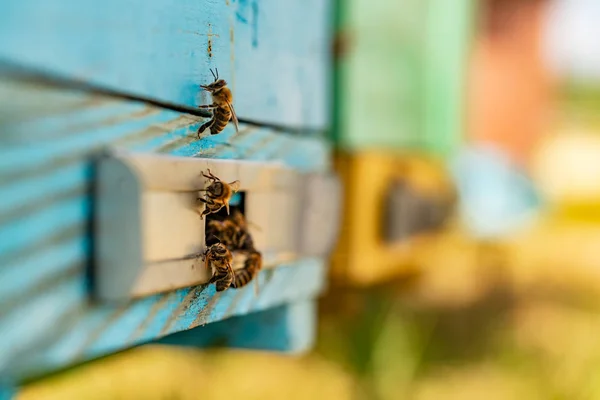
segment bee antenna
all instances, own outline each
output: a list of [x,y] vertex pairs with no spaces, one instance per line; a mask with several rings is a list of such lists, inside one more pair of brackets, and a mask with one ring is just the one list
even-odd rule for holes
[[216,75],[215,73],[211,68],[210,71],[213,76],[213,77],[215,80],[216,82],[218,79],[218,70]]
[[214,237],[217,241],[217,243],[222,243],[221,241],[216,235],[212,234],[211,237]]
[[214,79],[218,80],[219,76],[218,70],[219,69],[215,68],[216,74],[216,78]]

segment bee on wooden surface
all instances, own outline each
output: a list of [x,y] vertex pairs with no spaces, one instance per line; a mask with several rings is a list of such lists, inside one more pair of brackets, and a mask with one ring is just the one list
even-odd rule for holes
[[242,213],[238,210],[234,210],[231,217],[221,221],[217,220],[208,221],[206,234],[207,238],[213,237],[223,243],[232,251],[239,251],[246,252],[255,251],[253,240],[248,228],[247,223]]
[[238,234],[236,237],[236,245],[235,249],[241,251],[256,251],[254,245],[253,239],[249,231],[248,227],[248,223],[244,216],[240,211],[236,210],[233,214],[231,219],[237,228]]
[[212,104],[199,106],[199,108],[212,109],[212,118],[198,129],[198,139],[206,129],[210,129],[212,135],[222,132],[230,120],[234,123],[236,131],[239,132],[238,120],[232,104],[232,94],[225,80],[219,79],[217,68],[214,73],[211,68],[211,72],[214,78],[214,82],[208,85],[200,85],[201,88],[209,92],[212,98]]
[[[242,268],[234,271],[235,276],[233,282],[231,283],[231,287],[236,288],[240,288],[245,286],[252,280],[253,280],[262,268],[263,264],[263,259],[261,253],[256,251],[252,251],[247,257]],[[256,294],[258,291],[258,281],[256,281],[255,292]]]
[[229,288],[235,279],[234,272],[232,268],[232,262],[233,258],[231,253],[225,245],[221,243],[217,243],[207,248],[203,255],[203,258],[206,268],[211,271],[212,275],[209,283],[215,283],[217,292],[223,291]]
[[240,234],[238,228],[233,221],[227,219],[223,220],[209,220],[206,227],[206,238],[207,246],[217,242],[222,242],[229,250],[234,251]]
[[205,203],[205,208],[201,215],[201,219],[205,215],[218,212],[221,208],[226,207],[227,213],[229,216],[229,202],[233,194],[237,192],[239,189],[240,182],[236,180],[230,183],[223,182],[223,181],[211,173],[210,169],[208,169],[208,174],[203,172],[202,175],[212,181],[207,188],[200,190],[206,192],[206,197],[199,197],[197,200]]

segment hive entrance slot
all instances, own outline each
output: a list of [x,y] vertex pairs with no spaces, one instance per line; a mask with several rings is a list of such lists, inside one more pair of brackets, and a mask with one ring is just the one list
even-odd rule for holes
[[[205,232],[208,232],[207,228],[210,221],[223,221],[230,216],[236,214],[234,213],[239,212],[245,217],[245,201],[246,199],[245,192],[238,192],[233,195],[229,203],[230,211],[229,216],[225,207],[224,207],[216,213],[208,214],[205,218]],[[207,247],[218,242],[218,239],[212,235],[205,235],[205,244]]]

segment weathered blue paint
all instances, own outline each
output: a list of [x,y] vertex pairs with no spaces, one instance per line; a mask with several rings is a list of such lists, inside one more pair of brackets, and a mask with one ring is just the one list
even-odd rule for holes
[[82,284],[81,280],[70,279],[55,285],[52,290],[43,292],[32,297],[32,300],[19,304],[3,316],[0,325],[0,337],[1,343],[7,343],[0,357],[0,374],[12,377],[12,370],[19,359],[27,359],[32,347],[54,327],[67,319],[70,311],[81,304],[81,299],[85,297],[85,289]]
[[316,327],[316,302],[312,300],[300,300],[293,303],[272,308],[265,311],[249,314],[242,317],[236,317],[188,330],[168,336],[158,341],[159,344],[199,347],[209,347],[213,346],[265,350],[296,353],[308,350],[312,344]]
[[84,237],[76,237],[74,238],[35,252],[0,269],[0,310],[4,310],[10,300],[24,293],[30,293],[53,277],[60,276],[83,269],[81,260],[87,258],[88,239]]
[[69,165],[63,168],[59,168],[43,176],[35,176],[30,179],[12,181],[0,187],[0,221],[3,215],[7,215],[17,209],[25,209],[39,204],[39,199],[40,193],[67,192],[83,186],[92,178],[92,169],[89,163],[80,163],[73,165]]
[[228,81],[234,93],[235,106],[240,117],[256,121],[317,128],[323,128],[327,122],[329,49],[330,43],[329,30],[330,0],[254,0],[250,1],[200,0],[129,0],[125,6],[121,0],[82,0],[75,3],[69,0],[5,0],[0,3],[0,59],[36,68],[48,73],[90,82],[105,87],[176,104],[195,106],[209,102],[208,94],[200,92],[198,85],[213,80],[208,68],[218,68],[221,76]]
[[[205,157],[279,160],[304,171],[324,171],[330,167],[328,146],[324,139],[293,136],[270,129],[242,126],[239,135],[230,127],[222,134],[197,140],[194,133],[200,122],[198,118],[130,103],[77,94],[67,95],[63,92],[24,83],[0,81],[0,110],[11,110],[0,117],[0,350],[0,375],[16,379],[57,369],[179,331],[234,316],[316,296],[322,289],[325,278],[325,267],[322,261],[309,259],[284,267],[263,271],[259,278],[261,290],[259,297],[255,299],[252,285],[240,291],[234,290],[215,295],[213,287],[200,286],[148,297],[123,305],[89,304],[86,276],[90,261],[91,176],[91,158],[108,143],[131,150]],[[47,121],[53,130],[35,129],[44,126]]]
[[[144,343],[158,337],[203,325],[229,317],[262,310],[301,299],[315,298],[323,288],[325,267],[321,261],[306,260],[287,266],[279,267],[272,271],[263,271],[262,275],[273,275],[269,282],[262,282],[263,288],[256,299],[252,287],[215,294],[213,286],[202,286],[183,289],[170,293],[140,299],[127,306],[99,306],[85,310],[85,314],[73,316],[72,311],[61,299],[66,299],[77,305],[77,293],[65,296],[75,286],[68,283],[48,296],[39,298],[29,311],[31,318],[38,317],[38,321],[28,321],[24,324],[15,319],[3,320],[0,329],[9,331],[0,336],[17,344],[17,349],[11,347],[0,355],[0,370],[3,375],[14,378],[46,372],[78,362],[91,359],[137,344]],[[50,339],[46,335],[55,325],[57,321],[71,321],[63,325]],[[48,311],[48,317],[39,318],[38,311]],[[159,303],[158,312],[151,312],[154,305]],[[25,334],[25,341],[16,335]]]
[[91,212],[90,199],[79,199],[75,198],[61,203],[48,205],[48,207],[37,213],[21,216],[18,220],[14,220],[6,223],[0,227],[0,255],[6,255],[21,252],[23,252],[32,245],[40,242],[54,233],[57,227],[64,227],[69,228],[77,225],[88,219]]
[[86,151],[97,150],[100,146],[107,145],[125,136],[153,125],[168,122],[174,119],[178,114],[170,111],[160,111],[156,110],[149,116],[138,119],[131,119],[115,125],[108,124],[100,127],[94,125],[87,131],[74,132],[64,138],[56,139],[33,146],[13,146],[0,148],[0,171],[16,170],[21,171],[37,168],[52,160],[79,155]]
[[[78,130],[78,127],[83,125],[92,126],[96,123],[102,124],[111,119],[115,122],[125,119],[131,118],[133,113],[146,111],[146,106],[141,103],[108,101],[92,107],[76,107],[69,109],[66,113],[58,115],[49,115],[38,118],[21,120],[17,120],[11,123],[8,131],[11,135],[11,141],[13,144],[20,145],[27,143],[34,146],[40,140],[47,140],[56,138],[58,136],[67,136]],[[65,118],[68,114],[69,118]]]

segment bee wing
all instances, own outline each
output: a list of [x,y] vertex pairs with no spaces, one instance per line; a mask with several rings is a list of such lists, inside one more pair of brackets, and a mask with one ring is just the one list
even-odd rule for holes
[[252,222],[253,221],[246,221],[248,225],[252,226],[252,227],[258,231],[262,231],[262,228],[258,225],[257,224]]
[[240,188],[241,184],[239,180],[237,180],[230,183],[228,184],[230,185],[233,192],[238,192]]
[[229,107],[231,114],[231,120],[233,121],[236,131],[236,133],[239,132],[239,123],[233,106],[231,103],[227,102],[227,106]]
[[254,279],[254,293],[256,297],[257,295],[258,297],[260,288],[259,289],[259,284],[258,279],[259,281],[259,276],[257,275]]

